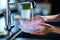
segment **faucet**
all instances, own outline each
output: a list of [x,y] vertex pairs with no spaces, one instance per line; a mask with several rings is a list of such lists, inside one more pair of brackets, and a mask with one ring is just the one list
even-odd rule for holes
[[10,0],[7,0],[7,3],[5,4],[7,4],[5,16],[5,23],[6,27],[5,30],[7,31],[7,35],[10,35],[11,34],[11,30],[14,26],[15,25],[11,25],[11,14],[10,10],[9,3]]

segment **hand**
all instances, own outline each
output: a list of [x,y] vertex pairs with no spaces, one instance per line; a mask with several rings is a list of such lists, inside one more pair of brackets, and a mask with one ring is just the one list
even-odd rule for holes
[[36,16],[30,19],[30,21],[35,20],[42,20],[40,21],[45,22],[46,21],[44,17],[39,15]]
[[48,24],[43,23],[41,24],[37,24],[43,27],[41,28],[43,29],[39,29],[31,33],[31,34],[38,35],[44,35],[48,33],[53,31],[52,27],[54,27]]

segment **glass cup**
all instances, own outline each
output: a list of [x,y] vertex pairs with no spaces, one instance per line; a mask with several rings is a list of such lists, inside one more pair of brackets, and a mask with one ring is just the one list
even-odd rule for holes
[[29,19],[33,17],[33,6],[31,2],[21,2],[23,3],[19,3],[18,6],[18,10],[20,14],[21,18],[21,22],[25,22],[29,20]]

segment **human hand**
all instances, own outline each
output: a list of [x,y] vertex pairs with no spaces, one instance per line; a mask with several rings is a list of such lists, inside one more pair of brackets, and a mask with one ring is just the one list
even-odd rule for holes
[[30,19],[30,21],[35,20],[41,20],[41,22],[45,22],[46,20],[47,19],[43,17],[45,16],[42,16],[38,15]]
[[48,33],[53,31],[52,27],[54,27],[48,24],[42,23],[41,24],[37,24],[40,25],[42,28],[43,29],[39,29],[31,33],[31,34],[38,35],[44,35]]

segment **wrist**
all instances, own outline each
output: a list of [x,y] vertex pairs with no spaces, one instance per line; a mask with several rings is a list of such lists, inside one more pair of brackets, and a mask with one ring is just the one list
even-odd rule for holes
[[53,27],[53,31],[51,32],[56,33],[60,34],[60,27]]

